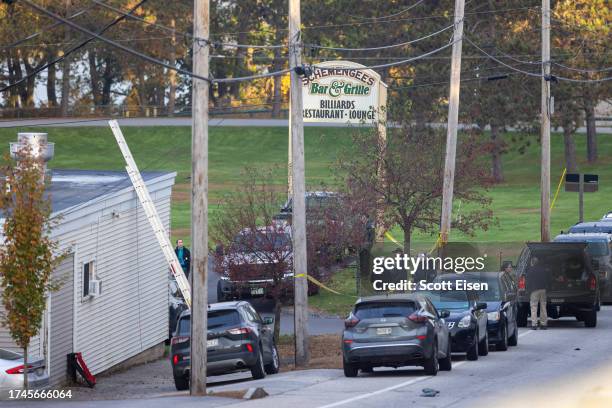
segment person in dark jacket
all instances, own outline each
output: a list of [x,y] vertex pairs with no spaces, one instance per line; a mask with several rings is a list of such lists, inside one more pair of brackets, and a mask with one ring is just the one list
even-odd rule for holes
[[175,252],[182,268],[185,274],[187,279],[189,278],[191,257],[190,252],[183,244],[183,240],[181,239],[176,240],[177,244],[175,248]]
[[527,289],[530,293],[530,301],[531,313],[532,329],[535,330],[538,328],[538,307],[539,305],[540,317],[540,330],[547,330],[547,296],[546,291],[549,279],[547,271],[542,263],[536,256],[532,257],[527,277]]

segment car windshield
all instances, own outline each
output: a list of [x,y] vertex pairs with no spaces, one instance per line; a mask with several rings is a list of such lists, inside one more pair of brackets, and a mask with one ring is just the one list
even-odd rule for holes
[[[605,233],[609,234],[612,233],[612,225],[593,225],[591,226],[575,226],[570,228],[569,231],[571,233]],[[601,224],[609,224],[608,222]]]
[[[235,310],[220,310],[218,311],[212,311],[208,313],[208,329],[217,329],[221,327],[232,327],[240,324],[240,318],[238,312]],[[191,332],[190,321],[190,316],[186,316],[180,319],[177,336],[190,336]]]
[[426,291],[420,292],[428,297],[438,310],[445,309],[469,309],[469,303],[466,291],[444,290],[438,291]]
[[591,257],[600,257],[605,256],[609,254],[609,248],[607,240],[599,238],[591,239],[587,238],[583,239],[576,238],[570,239],[560,238],[555,241],[562,242],[587,242],[587,251]]
[[415,306],[413,302],[399,302],[395,303],[387,302],[369,302],[357,305],[354,313],[357,318],[364,319],[390,317],[405,317],[411,315],[415,310]]
[[289,234],[280,232],[272,232],[268,234],[260,233],[254,234],[241,234],[236,237],[233,244],[236,249],[241,252],[262,251],[269,251],[281,248],[290,247],[291,243],[291,239]]
[[0,349],[0,360],[18,360],[23,359],[21,355],[6,349]]

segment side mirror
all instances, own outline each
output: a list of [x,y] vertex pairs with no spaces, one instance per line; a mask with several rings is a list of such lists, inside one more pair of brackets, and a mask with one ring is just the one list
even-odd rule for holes
[[476,310],[486,310],[487,308],[487,303],[483,302],[478,302],[476,305]]
[[266,325],[272,325],[274,322],[274,317],[270,316],[268,317],[263,317],[263,324]]
[[445,309],[439,311],[439,317],[442,318],[448,318],[450,315],[450,311]]
[[224,250],[224,246],[222,244],[218,244],[215,249],[215,251],[216,255],[221,256],[223,256],[225,252]]

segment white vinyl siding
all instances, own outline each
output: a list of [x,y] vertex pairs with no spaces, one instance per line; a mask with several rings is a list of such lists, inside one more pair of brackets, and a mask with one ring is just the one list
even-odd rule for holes
[[73,315],[74,301],[73,297],[74,289],[74,255],[70,253],[55,270],[52,276],[52,280],[61,280],[61,287],[56,291],[51,293],[49,335],[49,342],[48,346],[50,351],[49,367],[50,383],[53,386],[60,385],[66,382],[68,373],[67,368],[67,355],[73,351]]

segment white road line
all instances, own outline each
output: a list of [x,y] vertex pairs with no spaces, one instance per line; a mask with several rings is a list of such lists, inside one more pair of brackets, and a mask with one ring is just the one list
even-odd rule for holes
[[[423,376],[425,377],[420,377],[382,389],[368,393],[363,394],[347,399],[326,405],[321,406],[318,408],[331,408],[351,403],[352,402],[368,398],[404,387],[434,377],[430,376]],[[532,330],[528,330],[521,333],[519,333],[518,337],[522,337],[532,332]],[[460,366],[466,363],[466,360],[453,364],[453,368]]]

